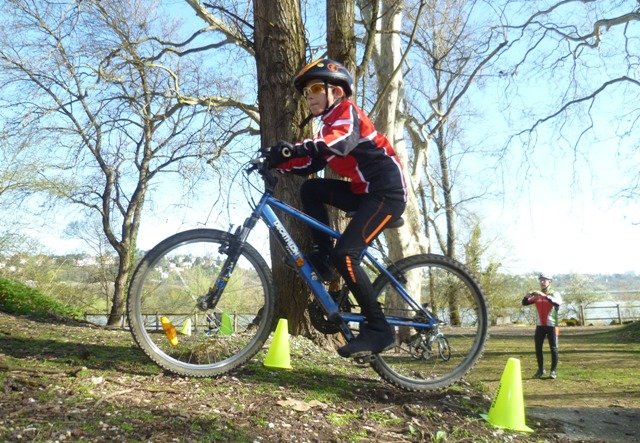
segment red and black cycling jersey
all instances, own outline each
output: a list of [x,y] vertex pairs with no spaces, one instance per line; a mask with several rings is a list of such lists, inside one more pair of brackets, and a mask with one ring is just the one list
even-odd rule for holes
[[537,325],[540,326],[558,326],[559,322],[558,313],[558,309],[562,302],[562,298],[559,292],[552,292],[546,293],[545,291],[545,295],[538,295],[535,293],[530,293],[525,296],[522,301],[523,306],[535,304],[538,312]]
[[309,152],[319,152],[317,156],[308,156],[291,159],[276,166],[279,170],[300,175],[308,175],[319,171],[328,165],[336,174],[351,179],[351,189],[354,194],[381,193],[396,195],[406,201],[406,184],[401,164],[391,144],[383,134],[377,132],[373,124],[363,111],[350,100],[343,100],[322,117],[322,125],[314,139],[308,139],[300,142],[306,146],[313,144]]

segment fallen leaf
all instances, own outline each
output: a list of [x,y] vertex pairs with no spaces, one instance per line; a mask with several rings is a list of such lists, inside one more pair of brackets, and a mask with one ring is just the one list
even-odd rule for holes
[[327,405],[321,402],[316,400],[312,400],[308,402],[303,401],[290,398],[285,399],[287,400],[281,400],[276,403],[283,407],[289,407],[294,410],[300,412],[304,412],[314,407],[318,407],[323,409],[327,407]]

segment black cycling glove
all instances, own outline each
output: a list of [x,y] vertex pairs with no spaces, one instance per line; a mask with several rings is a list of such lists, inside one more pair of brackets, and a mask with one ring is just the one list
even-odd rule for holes
[[292,144],[285,141],[280,141],[275,145],[270,147],[263,150],[266,155],[268,162],[269,168],[274,168],[278,165],[288,160],[293,157],[293,153],[294,147]]
[[313,141],[310,140],[305,142],[299,143],[294,145],[285,141],[280,141],[275,145],[262,150],[268,159],[268,164],[269,168],[275,168],[280,164],[285,162],[292,158],[309,156],[314,157],[319,154],[319,150]]

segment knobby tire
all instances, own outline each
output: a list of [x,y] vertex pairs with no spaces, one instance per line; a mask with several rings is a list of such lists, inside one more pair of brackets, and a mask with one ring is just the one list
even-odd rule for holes
[[[131,282],[127,300],[127,313],[132,334],[136,342],[149,358],[163,368],[176,374],[195,377],[206,377],[224,374],[245,363],[261,350],[274,325],[276,301],[270,268],[257,250],[245,242],[236,266],[215,306],[204,312],[197,307],[197,300],[206,293],[216,280],[227,257],[224,249],[236,239],[234,235],[220,230],[196,229],[176,234],[164,240],[148,252],[136,268]],[[160,321],[164,316],[175,329],[177,344],[172,344]]]

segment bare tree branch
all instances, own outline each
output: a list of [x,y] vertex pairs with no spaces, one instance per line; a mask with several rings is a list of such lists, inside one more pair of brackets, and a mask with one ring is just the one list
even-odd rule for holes
[[580,103],[595,100],[598,96],[601,93],[609,87],[616,84],[627,82],[640,87],[640,81],[625,76],[609,80],[603,83],[595,90],[589,94],[566,102],[564,103],[554,112],[536,120],[531,127],[517,133],[516,136],[519,136],[525,133],[532,132],[540,125],[557,117],[573,106]]
[[[255,53],[253,42],[236,29],[232,29],[229,27],[221,20],[209,12],[205,7],[216,8],[223,11],[235,18],[239,19],[238,17],[228,12],[222,8],[214,6],[210,4],[204,4],[197,0],[185,0],[188,5],[194,10],[197,16],[210,25],[209,30],[215,30],[221,32],[227,37],[228,41],[236,43],[239,46],[245,49],[249,54],[254,55]],[[246,21],[241,20],[243,24],[253,28]]]

